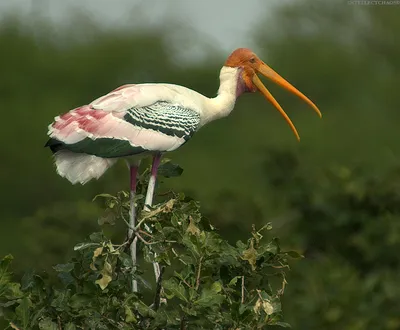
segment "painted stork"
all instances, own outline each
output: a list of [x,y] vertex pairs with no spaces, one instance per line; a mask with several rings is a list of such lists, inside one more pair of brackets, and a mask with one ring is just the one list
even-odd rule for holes
[[315,104],[267,65],[248,48],[238,48],[229,56],[220,72],[220,84],[217,96],[212,99],[188,88],[172,84],[152,83],[124,85],[86,105],[76,108],[56,118],[49,126],[48,134],[50,138],[46,144],[53,153],[58,174],[67,179],[73,184],[78,183],[84,184],[92,179],[97,179],[120,158],[125,158],[130,168],[131,210],[131,226],[135,226],[135,208],[133,198],[136,188],[136,180],[139,163],[142,157],[153,156],[152,169],[145,201],[145,205],[151,205],[155,186],[157,171],[163,153],[177,149],[184,144],[203,126],[212,121],[229,115],[233,109],[237,98],[243,93],[260,91],[273,106],[281,113],[299,141],[300,137],[295,127],[282,108],[263,84],[257,75],[259,73],[296,95],[310,105],[321,118],[321,113]]

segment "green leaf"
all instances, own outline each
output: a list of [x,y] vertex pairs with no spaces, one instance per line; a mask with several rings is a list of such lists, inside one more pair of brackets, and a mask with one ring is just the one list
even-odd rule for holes
[[235,286],[237,283],[238,279],[241,279],[242,276],[236,276],[229,282],[228,286]]
[[[197,240],[192,236],[186,235],[182,238],[182,239],[181,243],[185,245],[187,249],[197,257],[200,257],[200,252],[198,246],[193,242]],[[185,256],[183,255],[180,257],[182,258]]]
[[239,314],[241,315],[248,310],[249,310],[249,305],[245,304],[240,304],[239,309]]
[[39,323],[39,329],[42,330],[58,330],[58,327],[56,323],[54,322],[49,318],[43,318]]
[[192,316],[197,316],[197,314],[196,310],[192,307],[187,307],[181,304],[179,304],[179,305],[184,313]]
[[284,253],[286,254],[292,258],[295,259],[300,259],[305,257],[301,254],[295,251],[288,251]]
[[84,294],[76,294],[71,297],[69,302],[69,306],[74,309],[77,310],[88,308],[90,305],[92,299],[91,296]]
[[218,293],[222,290],[222,286],[220,282],[214,282],[211,287],[211,290],[216,293]]
[[9,282],[11,278],[11,274],[8,270],[9,267],[13,259],[12,255],[7,255],[1,260],[0,265],[0,297],[4,295],[6,293],[8,286],[10,282]]
[[118,258],[121,262],[124,268],[125,267],[129,267],[129,268],[133,266],[133,265],[132,261],[131,256],[130,257],[127,253],[123,252],[122,251],[118,257]]
[[253,309],[256,314],[260,314],[261,311],[265,311],[263,312],[268,315],[272,315],[274,313],[274,309],[273,306],[269,300],[265,300],[261,298],[258,298],[253,308]]
[[196,299],[197,299],[198,295],[197,291],[194,288],[190,287],[189,290],[189,300],[192,301]]
[[191,234],[197,236],[199,236],[201,232],[199,228],[195,225],[195,222],[194,222],[192,217],[190,215],[189,220],[189,224],[186,231]]
[[224,296],[223,295],[214,293],[213,291],[208,289],[204,289],[201,294],[199,298],[194,303],[194,304],[204,308],[206,308],[210,307],[214,305],[219,305],[223,302],[224,298]]
[[194,304],[204,308],[210,307],[214,305],[219,305],[224,301],[225,297],[219,293],[222,289],[222,285],[218,282],[214,282],[211,286],[211,288],[204,288],[201,293],[199,299],[197,299],[194,303]]
[[99,246],[99,244],[95,243],[79,243],[74,246],[74,251],[82,250],[87,248],[95,246]]
[[145,288],[150,289],[152,288],[151,284],[141,276],[140,275],[136,275],[136,278],[139,284],[142,284]]
[[279,253],[280,251],[279,243],[279,239],[278,238],[274,238],[267,246],[265,249],[265,251],[275,254],[275,255]]
[[111,264],[107,261],[105,261],[103,268],[101,272],[102,277],[94,282],[99,285],[102,290],[104,290],[112,280],[112,268]]
[[70,298],[70,290],[60,291],[62,290],[55,290],[54,293],[54,297],[51,303],[51,306],[55,308],[56,310],[60,311],[64,311],[67,304]]
[[14,258],[13,257],[10,253],[9,255],[6,255],[0,262],[0,275],[1,273],[2,272],[6,272],[8,269],[10,265]]
[[256,270],[257,252],[254,248],[253,243],[254,245],[254,242],[252,238],[251,240],[250,247],[242,253],[242,258],[243,260],[247,260],[251,266],[253,271]]
[[97,243],[102,243],[105,239],[105,238],[102,232],[94,232],[96,233],[92,233],[89,237],[92,242]]
[[147,317],[155,317],[156,313],[154,310],[141,301],[137,302],[135,302],[134,305],[136,309],[142,316]]
[[137,323],[137,320],[135,316],[131,310],[127,305],[124,306],[125,316],[125,322],[130,323]]
[[173,177],[177,177],[181,175],[183,173],[183,169],[178,165],[168,161],[160,165],[159,169],[158,170],[158,175],[160,175],[167,178]]
[[65,264],[59,264],[55,266],[53,266],[53,270],[54,269],[58,272],[67,272],[67,273],[73,270],[74,268],[74,263],[69,263]]
[[110,209],[106,209],[102,215],[103,216],[100,216],[98,220],[98,224],[101,226],[106,225],[111,225],[111,226],[115,225],[117,217],[117,215],[115,211]]
[[61,272],[58,274],[58,278],[61,280],[65,287],[66,287],[70,285],[75,283],[76,282],[75,278],[70,274],[72,273]]
[[119,200],[123,200],[126,199],[130,197],[130,193],[126,191],[120,191],[117,193],[117,197]]
[[22,326],[22,329],[28,329],[30,313],[29,307],[30,309],[30,300],[25,296],[26,297],[22,298],[20,302],[18,307],[16,307],[16,314],[18,318],[19,322]]
[[98,270],[97,269],[95,265],[96,258],[100,256],[102,254],[104,247],[102,246],[97,248],[93,251],[92,262],[90,265],[90,269],[94,270]]
[[70,322],[66,324],[64,330],[75,330],[77,329],[75,325],[76,324],[74,324]]
[[32,270],[28,270],[23,276],[21,280],[21,289],[24,291],[26,291],[33,288],[35,285],[35,281],[34,276],[35,276]]
[[[6,287],[6,289],[4,295],[6,298],[7,299],[12,300],[23,297],[23,292],[21,291],[21,287],[19,283],[10,282]],[[1,289],[0,291],[1,293]]]
[[104,193],[100,194],[99,194],[95,196],[92,200],[93,201],[94,201],[98,198],[114,199],[116,199],[116,197],[110,194]]
[[188,302],[187,295],[185,288],[182,284],[179,284],[175,278],[170,278],[169,280],[163,281],[162,285],[166,291],[167,295],[169,290],[169,293],[170,299],[174,296],[183,301]]
[[283,322],[276,322],[273,324],[284,328],[291,328],[291,325],[289,323]]
[[171,309],[167,311],[161,310],[157,313],[156,318],[157,321],[161,319],[165,322],[167,326],[163,329],[174,329],[176,328],[171,326],[180,324],[180,311],[177,310],[179,309]]
[[173,214],[171,218],[171,223],[176,229],[176,227],[180,227],[180,222],[181,224],[179,217],[175,214]]

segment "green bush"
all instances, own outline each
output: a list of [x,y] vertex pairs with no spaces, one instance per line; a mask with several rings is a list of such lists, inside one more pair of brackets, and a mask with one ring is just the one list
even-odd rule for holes
[[301,263],[293,265],[289,277],[290,285],[285,295],[284,301],[286,320],[294,327],[300,329],[309,329],[394,330],[400,328],[400,288],[398,284],[400,280],[400,260],[398,256],[400,249],[400,172],[398,167],[383,174],[342,166],[334,166],[313,171],[303,165],[294,154],[270,150],[265,166],[269,174],[268,181],[276,193],[275,198],[282,201],[285,217],[281,217],[279,236],[287,243],[302,250],[305,258]]
[[[121,244],[115,244],[103,231],[92,233],[86,241],[74,246],[74,255],[70,261],[53,267],[58,276],[55,280],[49,275],[32,272],[25,273],[20,282],[13,281],[10,266],[13,257],[7,255],[0,263],[0,316],[9,322],[9,327],[16,329],[222,329],[265,329],[273,325],[287,327],[282,318],[281,300],[286,284],[287,259],[302,257],[294,251],[282,252],[278,239],[270,237],[271,223],[257,230],[254,226],[248,238],[233,245],[222,239],[217,230],[200,214],[198,202],[184,195],[170,192],[164,199],[149,210],[139,212],[136,233],[140,255],[138,264],[135,268],[128,252],[132,238],[128,238]],[[105,201],[106,207],[98,222],[102,226],[111,226],[118,222],[126,221],[129,216],[129,193],[121,192],[115,196],[106,194],[97,196]],[[137,209],[142,211],[144,201],[145,175],[141,175],[136,200]],[[159,172],[165,176],[180,174],[179,168],[166,162]],[[162,274],[157,284],[153,278],[151,263],[156,260],[160,265]],[[138,280],[139,292],[132,292],[131,288],[132,279]],[[142,229],[145,225],[153,227],[151,234]],[[54,241],[58,234],[54,232]]]

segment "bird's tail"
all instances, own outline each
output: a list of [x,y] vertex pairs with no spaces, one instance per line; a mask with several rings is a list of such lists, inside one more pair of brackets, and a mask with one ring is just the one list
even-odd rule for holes
[[91,180],[100,178],[105,172],[109,168],[116,163],[116,159],[109,159],[97,157],[97,156],[80,153],[76,153],[66,150],[61,150],[54,153],[56,168],[57,166],[57,173],[61,176],[66,178],[73,184],[79,183],[84,184]]

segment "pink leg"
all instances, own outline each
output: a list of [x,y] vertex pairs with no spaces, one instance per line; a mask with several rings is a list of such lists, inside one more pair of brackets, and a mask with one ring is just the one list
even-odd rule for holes
[[136,190],[137,178],[138,166],[136,165],[131,165],[130,168],[130,190],[131,192],[135,192]]
[[161,158],[162,157],[161,153],[156,153],[153,159],[151,174],[150,178],[146,195],[145,203],[145,207],[146,205],[151,206],[153,201],[154,190],[156,182],[157,172],[158,168],[160,164]]
[[[134,233],[132,228],[135,228],[136,224],[136,212],[134,198],[135,198],[136,190],[137,179],[138,165],[129,165],[130,171],[130,219],[129,223],[130,227],[128,233],[130,239]],[[136,253],[137,237],[135,237],[130,247],[132,263],[134,272],[136,268],[135,266],[137,261]],[[134,279],[132,279],[132,289],[133,293],[138,291],[137,281]]]

